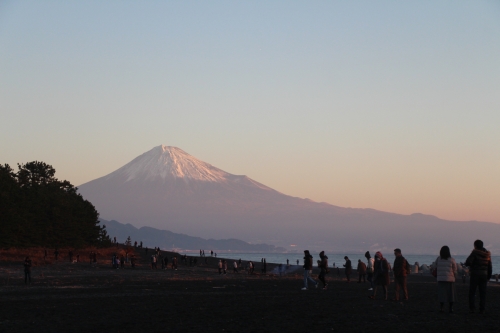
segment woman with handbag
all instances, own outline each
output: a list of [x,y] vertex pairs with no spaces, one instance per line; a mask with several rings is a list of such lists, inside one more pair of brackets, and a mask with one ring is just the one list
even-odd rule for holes
[[457,272],[457,265],[455,261],[451,256],[450,250],[448,246],[443,246],[440,251],[440,256],[436,260],[433,266],[436,271],[436,275],[438,284],[438,297],[440,304],[440,312],[444,312],[444,304],[449,302],[449,312],[453,314],[453,304],[455,300],[456,296],[455,287],[455,279]]

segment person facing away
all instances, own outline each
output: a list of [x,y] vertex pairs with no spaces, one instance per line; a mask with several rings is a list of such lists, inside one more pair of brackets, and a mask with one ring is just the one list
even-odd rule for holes
[[309,250],[304,250],[304,266],[303,264],[304,272],[304,287],[300,290],[308,290],[308,282],[310,282],[317,288],[319,283],[315,281],[310,275],[312,273],[313,263],[313,258],[310,254]]
[[28,255],[25,259],[24,264],[25,282],[26,286],[28,284],[31,284],[31,272],[32,262]]
[[320,273],[318,277],[318,278],[323,284],[323,289],[327,289],[328,284],[327,284],[325,280],[325,276],[328,272],[328,258],[325,254],[324,251],[321,251],[319,255],[321,260],[320,261],[319,265],[320,269]]
[[487,282],[491,279],[492,273],[491,253],[485,249],[482,241],[477,239],[474,243],[474,248],[464,264],[470,268],[469,307],[471,313],[475,313],[475,297],[476,289],[479,289],[480,307],[480,313],[483,314],[485,309],[486,301],[486,290]]
[[390,282],[389,273],[389,265],[386,259],[385,259],[380,251],[375,253],[374,270],[374,277],[373,275],[375,285],[371,296],[368,297],[371,299],[375,299],[378,286],[382,286],[384,293],[384,299],[387,300],[388,294],[388,286]]
[[352,265],[350,259],[346,256],[343,258],[347,261],[346,262],[343,266],[345,267],[345,274],[347,279],[347,283],[351,282],[350,281],[350,276],[352,272]]
[[366,282],[366,264],[364,264],[359,258],[358,263],[357,270],[359,278],[358,279],[358,283],[361,283],[361,280],[363,280],[363,282]]
[[444,304],[447,303],[449,304],[449,312],[453,314],[453,304],[456,298],[455,283],[457,271],[457,265],[455,261],[451,256],[450,250],[448,246],[443,246],[440,251],[440,254],[437,258],[433,265],[437,271],[438,297],[440,304],[440,312],[444,312]]
[[400,249],[396,248],[394,251],[395,259],[393,267],[394,276],[395,284],[395,295],[394,302],[399,300],[400,289],[402,289],[404,296],[404,300],[408,300],[407,279],[407,275],[409,275],[411,271],[410,266],[406,259],[403,257]]

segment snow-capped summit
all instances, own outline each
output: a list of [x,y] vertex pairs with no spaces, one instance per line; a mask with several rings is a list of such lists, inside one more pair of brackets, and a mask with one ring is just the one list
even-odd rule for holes
[[134,179],[155,180],[172,178],[182,178],[186,180],[195,180],[213,182],[224,181],[232,175],[205,162],[201,161],[190,155],[181,149],[173,146],[160,145],[144,153],[106,177],[121,176],[126,175],[126,182]]

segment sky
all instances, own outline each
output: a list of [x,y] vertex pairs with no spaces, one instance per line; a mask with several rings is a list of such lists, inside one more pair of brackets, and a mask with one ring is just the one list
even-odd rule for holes
[[110,173],[141,154],[160,144],[175,146],[204,161],[233,174],[243,174],[285,194],[346,207],[369,208],[404,214],[424,213],[452,220],[500,221],[500,1],[106,1],[0,1],[0,163],[16,164],[37,160],[53,165],[57,177],[78,185]]

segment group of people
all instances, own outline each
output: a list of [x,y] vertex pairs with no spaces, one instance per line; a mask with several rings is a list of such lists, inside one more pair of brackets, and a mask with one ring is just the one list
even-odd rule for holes
[[[411,274],[411,267],[407,260],[403,257],[401,249],[397,248],[394,251],[395,258],[392,268],[387,259],[378,250],[372,259],[369,251],[365,252],[366,264],[358,259],[358,272],[359,276],[358,283],[369,281],[371,294],[368,296],[371,300],[376,298],[377,291],[380,287],[383,292],[383,299],[388,301],[388,287],[391,281],[389,273],[392,269],[394,277],[395,293],[393,301],[399,301],[402,293],[403,300],[408,300],[407,276]],[[486,299],[486,290],[487,282],[492,278],[492,265],[490,252],[486,250],[481,240],[475,240],[474,249],[462,265],[469,268],[470,275],[469,298],[469,308],[471,313],[476,312],[475,301],[476,291],[479,290],[479,310],[481,314],[485,311]],[[449,305],[449,312],[453,314],[453,305],[456,300],[455,282],[457,278],[458,266],[450,251],[449,246],[443,246],[438,257],[432,265],[432,274],[436,277],[438,288],[438,298],[440,305],[440,311],[444,312],[445,303]],[[304,286],[301,290],[308,290],[308,283],[312,284],[316,289],[320,284],[311,277],[313,258],[308,250],[304,250]],[[325,290],[328,285],[324,277],[328,272],[328,258],[323,251],[319,254],[320,258],[319,263],[320,273],[318,277]],[[351,260],[346,256],[344,265],[347,282],[349,282],[352,269]]]

